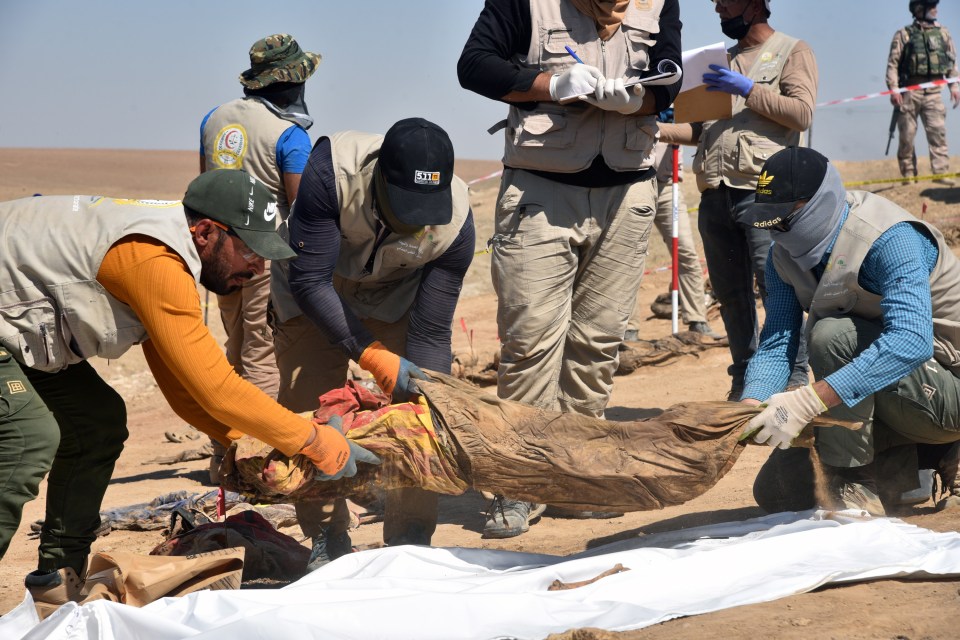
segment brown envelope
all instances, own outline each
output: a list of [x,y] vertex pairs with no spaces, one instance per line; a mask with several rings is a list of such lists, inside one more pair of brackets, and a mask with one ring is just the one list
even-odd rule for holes
[[707,91],[707,85],[701,85],[679,94],[674,102],[674,122],[681,123],[704,122],[714,120],[728,119],[732,117],[733,96],[724,92],[716,91]]

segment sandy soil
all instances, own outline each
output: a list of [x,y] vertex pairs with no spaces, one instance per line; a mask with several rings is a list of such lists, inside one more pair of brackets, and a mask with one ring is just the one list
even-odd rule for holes
[[[960,581],[885,581],[828,588],[807,594],[670,622],[639,631],[619,634],[581,630],[576,638],[650,638],[697,639],[706,637],[751,638],[945,638],[958,636],[951,614],[960,604]],[[716,487],[687,504],[655,512],[636,513],[609,520],[568,520],[545,517],[522,537],[500,541],[480,539],[485,501],[477,494],[443,498],[435,545],[493,548],[566,554],[625,538],[760,515],[751,493],[753,478],[769,451],[760,446],[749,448],[729,474]],[[127,197],[179,198],[196,171],[196,155],[189,152],[0,149],[0,200],[43,194],[98,194]],[[117,361],[93,363],[128,402],[130,436],[105,499],[104,509],[134,504],[174,490],[205,491],[206,460],[165,467],[147,461],[197,445],[167,443],[163,432],[188,428],[166,406],[137,348]],[[725,349],[714,349],[695,356],[685,356],[662,366],[643,368],[617,380],[607,415],[610,420],[631,420],[655,415],[668,406],[679,401],[723,398],[729,383],[724,370],[730,359]],[[489,180],[473,186],[473,206],[478,225],[477,254],[456,314],[454,350],[469,351],[468,332],[473,334],[473,348],[483,353],[496,350],[495,299],[489,283],[489,256],[482,252],[489,237],[498,180]],[[22,525],[0,567],[0,612],[6,612],[22,599],[22,576],[35,567],[36,542],[28,538],[29,524],[43,516],[43,488],[40,498],[27,505]],[[907,186],[871,185],[915,213],[946,227],[955,226],[960,191],[923,183]],[[669,263],[666,247],[654,237],[640,294],[646,303],[669,287],[669,272],[656,269]],[[115,531],[95,542],[94,551],[125,550],[146,553],[162,540],[160,533]],[[958,530],[960,513],[936,513],[930,501],[901,514],[906,521],[938,531]],[[896,177],[894,160],[864,163],[838,163],[846,181]],[[457,173],[466,180],[481,177],[499,168],[496,162],[458,162]],[[352,534],[355,544],[375,546],[381,539],[381,524],[363,525]],[[643,339],[669,335],[669,321],[650,319],[641,329]],[[691,209],[699,202],[694,185],[688,182],[683,188]],[[211,330],[222,336],[215,308],[210,310]],[[299,537],[296,527],[285,531]],[[713,315],[714,328],[722,325]]]

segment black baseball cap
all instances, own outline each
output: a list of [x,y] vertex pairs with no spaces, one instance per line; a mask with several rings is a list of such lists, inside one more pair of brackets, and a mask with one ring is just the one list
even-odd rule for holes
[[817,151],[804,147],[788,147],[772,155],[763,166],[755,193],[755,203],[746,210],[744,218],[747,223],[756,228],[766,229],[779,227],[793,210],[797,201],[811,199],[817,192],[823,183],[827,172],[828,159]]
[[453,178],[454,160],[453,146],[447,133],[440,126],[421,118],[408,118],[397,122],[386,132],[380,150],[376,169],[385,184],[386,203],[382,203],[402,224],[414,227],[448,224],[452,218],[452,204],[451,183]]
[[189,184],[183,199],[184,206],[206,217],[226,225],[258,255],[269,260],[293,259],[297,255],[276,231],[277,202],[274,196],[264,184],[245,171],[233,169],[218,169],[202,173]]

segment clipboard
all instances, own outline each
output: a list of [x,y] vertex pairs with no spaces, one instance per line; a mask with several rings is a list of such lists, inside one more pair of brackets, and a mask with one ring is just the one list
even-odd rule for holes
[[[624,83],[624,88],[629,88],[638,85],[648,86],[669,85],[673,84],[682,78],[682,68],[676,63],[669,60],[663,60],[658,63],[655,75],[638,78],[634,78]],[[593,95],[593,91],[564,97],[559,100],[560,104],[566,104]]]

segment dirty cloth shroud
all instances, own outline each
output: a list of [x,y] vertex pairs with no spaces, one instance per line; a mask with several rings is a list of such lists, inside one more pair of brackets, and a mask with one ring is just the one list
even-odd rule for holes
[[718,401],[677,404],[653,419],[617,423],[575,414],[548,411],[504,400],[443,374],[431,373],[435,380],[419,383],[423,394],[419,403],[387,405],[387,398],[352,383],[322,396],[314,419],[323,423],[335,414],[343,416],[345,435],[383,458],[381,467],[360,464],[357,476],[333,482],[314,482],[315,468],[302,456],[285,457],[257,440],[242,438],[229,449],[221,475],[226,487],[263,501],[345,496],[368,491],[371,484],[387,488],[415,486],[454,496],[470,488],[503,494],[518,499],[583,510],[642,511],[683,503],[707,492],[733,465],[746,444],[737,441],[742,427],[758,410],[744,404]]

